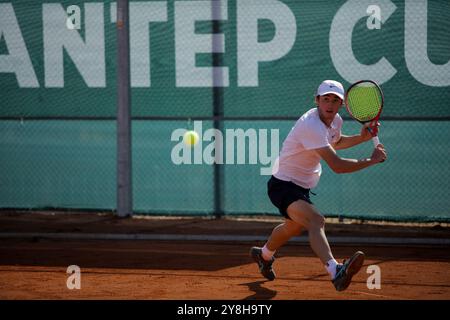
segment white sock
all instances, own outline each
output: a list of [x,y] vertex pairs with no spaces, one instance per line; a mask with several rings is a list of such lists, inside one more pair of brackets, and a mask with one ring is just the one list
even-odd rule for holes
[[266,261],[270,261],[272,258],[275,252],[276,251],[270,251],[265,244],[264,247],[262,249],[262,256]]
[[331,278],[332,279],[334,279],[336,274],[336,267],[338,263],[337,262],[334,258],[332,259],[330,259],[325,266],[325,267]]

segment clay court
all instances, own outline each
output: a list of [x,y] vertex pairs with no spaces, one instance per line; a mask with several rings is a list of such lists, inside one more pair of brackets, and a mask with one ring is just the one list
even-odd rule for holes
[[[449,229],[447,225],[410,226],[376,225],[357,223],[329,222],[327,231],[334,254],[340,260],[349,256],[357,249],[366,252],[366,261],[346,292],[336,292],[322,266],[303,237],[291,242],[277,253],[275,266],[277,280],[270,282],[262,278],[248,254],[250,246],[263,244],[262,240],[279,221],[274,218],[262,220],[186,218],[138,218],[119,219],[110,214],[35,214],[5,212],[1,213],[0,272],[1,299],[134,299],[187,300],[271,300],[338,299],[439,299],[450,300],[450,252],[448,242]],[[69,290],[66,285],[69,276],[66,272],[68,265],[78,265],[81,269],[81,289]],[[378,265],[381,270],[381,289],[368,289],[367,280],[370,275],[366,272],[368,265]],[[410,241],[414,239],[431,239],[434,244],[376,244],[375,240],[385,239]],[[366,244],[350,243],[349,235],[363,240]],[[149,240],[120,240],[125,239],[153,239]],[[158,240],[154,239],[176,239],[177,235],[179,240]]]
[[[266,0],[52,1],[0,0],[0,300],[8,300],[13,314],[30,308],[18,306],[15,300],[71,300],[61,313],[51,308],[41,313],[65,319],[79,309],[72,300],[153,300],[166,305],[180,301],[231,301],[244,306],[243,300],[263,300],[273,304],[309,300],[414,300],[409,304],[428,313],[423,318],[439,313],[435,307],[420,307],[417,300],[450,300],[450,146],[449,142],[450,124],[450,1],[324,1]],[[365,252],[365,263],[346,291],[337,292],[321,262],[310,247],[307,234],[296,237],[276,252],[275,281],[265,281],[249,253],[251,246],[263,246],[288,207],[298,200],[291,218],[308,229],[318,231],[323,220],[301,202],[309,199],[326,219],[326,232],[334,257],[340,262],[360,250]],[[349,308],[328,308],[334,317],[387,315],[384,308],[371,307],[356,314],[353,301]],[[123,319],[133,319],[128,308],[114,302],[116,310],[102,306],[99,318],[105,318],[105,311],[124,312]],[[328,249],[317,236],[315,249],[321,254]],[[296,307],[289,315],[304,317],[305,309]],[[159,313],[146,306],[145,316],[152,319]],[[314,306],[314,315],[321,316],[327,308]],[[401,306],[403,311],[417,312],[410,307]],[[74,265],[79,273],[69,272]]]

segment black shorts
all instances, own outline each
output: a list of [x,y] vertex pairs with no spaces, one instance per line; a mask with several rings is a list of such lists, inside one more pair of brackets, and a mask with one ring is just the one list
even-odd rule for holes
[[311,204],[313,204],[310,199],[310,189],[306,189],[301,187],[297,185],[292,182],[280,180],[273,176],[269,180],[267,184],[268,188],[268,195],[272,203],[278,208],[280,213],[286,218],[290,219],[287,213],[287,209],[290,204],[298,200],[303,200]]

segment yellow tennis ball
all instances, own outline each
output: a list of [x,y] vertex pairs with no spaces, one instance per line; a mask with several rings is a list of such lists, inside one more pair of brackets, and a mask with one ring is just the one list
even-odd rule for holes
[[198,143],[199,139],[199,137],[197,133],[195,131],[191,130],[189,131],[188,131],[184,134],[183,139],[184,143],[189,146],[194,146]]

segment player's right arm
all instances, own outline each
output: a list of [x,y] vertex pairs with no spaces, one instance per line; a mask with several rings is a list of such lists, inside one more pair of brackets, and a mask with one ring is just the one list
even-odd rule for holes
[[348,173],[355,172],[370,166],[381,162],[385,160],[387,155],[383,145],[379,144],[377,148],[375,148],[370,158],[359,159],[348,159],[339,157],[331,146],[326,146],[315,150],[320,156],[328,165],[335,173]]

